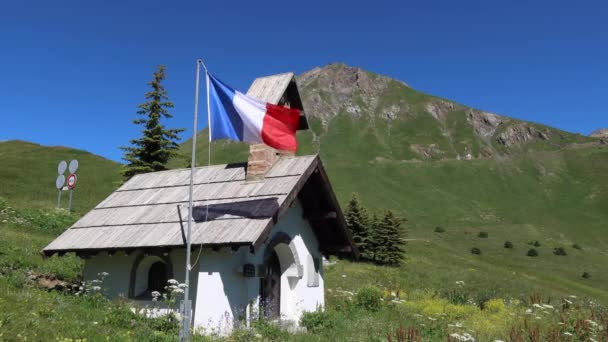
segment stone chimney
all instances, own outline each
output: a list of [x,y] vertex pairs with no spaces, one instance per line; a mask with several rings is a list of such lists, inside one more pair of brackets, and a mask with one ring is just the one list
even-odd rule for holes
[[[268,103],[280,105],[292,108],[298,108],[301,112],[300,121],[298,130],[308,129],[308,124],[304,112],[294,73],[285,73],[258,78],[253,82],[247,93],[248,96]],[[248,181],[256,181],[263,180],[265,175],[272,167],[277,160],[282,156],[292,156],[296,153],[289,151],[281,151],[264,144],[251,144],[249,150],[246,179]]]

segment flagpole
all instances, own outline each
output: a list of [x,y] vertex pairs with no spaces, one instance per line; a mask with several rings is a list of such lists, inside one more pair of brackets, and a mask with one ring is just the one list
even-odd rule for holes
[[190,285],[190,281],[189,277],[191,268],[190,262],[191,256],[191,238],[193,215],[193,185],[196,162],[196,143],[198,124],[198,109],[199,87],[201,59],[196,60],[196,72],[195,91],[194,110],[192,148],[189,193],[188,219],[187,228],[186,257],[186,263],[185,282],[186,288],[184,292],[184,300],[182,305],[183,313],[182,331],[180,333],[180,341],[190,341],[190,335],[191,315],[192,311],[189,299]]

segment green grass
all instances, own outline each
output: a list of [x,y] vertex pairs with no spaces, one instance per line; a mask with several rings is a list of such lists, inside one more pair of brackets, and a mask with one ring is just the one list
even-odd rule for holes
[[[0,143],[0,197],[8,198],[15,205],[31,208],[36,207],[49,207],[56,206],[57,200],[57,191],[55,187],[55,181],[57,177],[57,164],[62,160],[68,161],[75,159],[79,160],[78,182],[73,194],[73,210],[83,213],[96,205],[116,188],[121,180],[119,173],[120,165],[115,162],[84,151],[63,147],[50,147],[22,141],[6,141]],[[63,194],[62,205],[67,208],[67,192]]]

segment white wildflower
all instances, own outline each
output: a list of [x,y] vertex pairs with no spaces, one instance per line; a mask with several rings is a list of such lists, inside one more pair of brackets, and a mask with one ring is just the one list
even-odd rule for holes
[[573,304],[573,302],[567,299],[564,299],[565,302],[569,304]]
[[178,285],[178,287],[184,289],[188,287],[189,286],[184,283],[182,283]]
[[542,306],[536,303],[534,303],[533,306],[535,308],[542,308]]
[[552,306],[547,304],[543,304],[542,306],[547,309],[549,309],[553,310],[555,308]]
[[433,321],[437,321],[437,319],[432,317],[426,317],[430,320]]
[[542,319],[541,317],[537,316],[534,318],[539,320]]
[[161,293],[157,291],[153,291],[151,294],[152,297],[160,297],[161,295]]
[[563,334],[567,336],[573,336],[573,334],[569,332],[564,332]]
[[599,342],[593,338],[590,337],[589,340],[591,342]]
[[100,291],[101,289],[101,287],[97,286],[93,286],[92,289],[94,291]]
[[574,295],[570,295],[569,297],[575,299],[578,297]]
[[533,310],[532,312],[532,309],[526,309],[525,312],[525,314],[532,314]]
[[346,278],[347,276],[344,274],[341,275],[342,278]]
[[109,275],[109,273],[107,272],[101,272],[101,275],[104,276],[104,277]]
[[177,288],[172,292],[178,294],[183,294],[184,292],[185,291],[179,288]]
[[94,325],[98,325],[98,322],[94,321],[93,324]]
[[173,279],[169,279],[167,282],[168,284],[173,285],[177,285],[180,283],[177,280]]

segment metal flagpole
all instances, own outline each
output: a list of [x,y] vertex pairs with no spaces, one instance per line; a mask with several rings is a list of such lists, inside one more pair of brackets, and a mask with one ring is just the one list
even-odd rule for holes
[[196,164],[196,142],[198,123],[197,124],[198,114],[198,108],[199,86],[201,59],[196,60],[196,73],[195,92],[194,109],[193,132],[192,145],[191,166],[189,190],[189,198],[187,232],[186,255],[186,262],[185,283],[186,287],[184,293],[184,299],[181,306],[182,312],[182,324],[180,334],[180,341],[188,341],[190,340],[191,310],[191,306],[189,298],[190,286],[189,278],[191,267],[190,263],[191,253],[191,236],[193,216],[193,182]]

